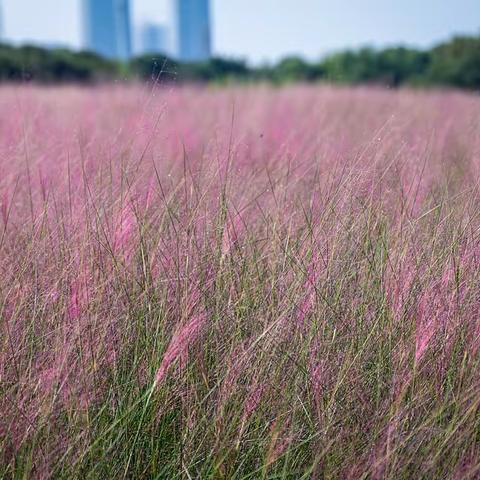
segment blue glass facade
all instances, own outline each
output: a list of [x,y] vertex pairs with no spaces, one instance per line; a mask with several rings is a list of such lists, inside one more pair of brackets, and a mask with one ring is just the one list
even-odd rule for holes
[[131,55],[131,40],[129,0],[83,0],[84,14],[84,25],[85,47],[107,58],[123,60],[128,60]]
[[147,23],[143,25],[141,33],[141,43],[142,53],[167,53],[168,48],[167,45],[167,35],[166,28],[161,25],[151,23]]
[[3,6],[1,1],[0,3],[0,41],[2,41],[4,36],[4,31],[3,14]]
[[182,61],[189,62],[207,60],[211,55],[210,11],[209,4],[209,0],[174,0],[175,45],[175,49],[177,58]]

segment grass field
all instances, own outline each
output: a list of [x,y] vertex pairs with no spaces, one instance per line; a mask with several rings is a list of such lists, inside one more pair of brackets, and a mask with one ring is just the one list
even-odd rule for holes
[[262,86],[220,89],[117,87],[79,88],[1,87],[0,103],[0,478],[11,479],[474,479],[480,477],[480,96],[450,92],[392,91],[369,88],[345,89],[300,86],[277,89]]

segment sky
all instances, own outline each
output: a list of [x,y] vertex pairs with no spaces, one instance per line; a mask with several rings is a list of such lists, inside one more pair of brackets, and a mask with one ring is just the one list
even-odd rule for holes
[[[401,44],[422,47],[427,47],[460,33],[480,34],[480,0],[212,0],[213,49],[215,54],[245,59],[253,63],[271,62],[288,55],[299,54],[311,60],[320,58],[327,53],[341,49],[366,45],[381,46]],[[82,44],[80,0],[0,0],[2,10],[4,39],[15,42],[34,41],[38,43],[63,45],[79,48]],[[167,23],[169,18],[168,0],[132,0],[132,23],[136,27],[147,21]]]

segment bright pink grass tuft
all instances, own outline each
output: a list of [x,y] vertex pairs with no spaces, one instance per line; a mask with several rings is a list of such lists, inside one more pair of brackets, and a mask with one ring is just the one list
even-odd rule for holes
[[163,381],[166,376],[168,371],[174,362],[187,351],[189,347],[197,338],[206,324],[207,318],[206,314],[200,314],[194,316],[181,328],[175,333],[170,341],[159,368],[156,373],[155,378],[154,385],[157,386]]

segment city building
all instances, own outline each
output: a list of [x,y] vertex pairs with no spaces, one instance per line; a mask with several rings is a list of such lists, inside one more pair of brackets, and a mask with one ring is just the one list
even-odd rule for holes
[[209,59],[211,55],[211,33],[209,0],[173,0],[174,43],[174,51],[175,57],[182,61],[187,62],[203,61]]
[[84,29],[85,47],[86,48],[108,58],[126,61],[131,57],[131,42],[130,9],[129,0],[83,0]]
[[168,53],[167,34],[167,30],[165,26],[153,23],[146,23],[141,27],[140,38],[141,53],[145,54],[154,53]]
[[1,43],[4,39],[4,23],[3,10],[3,6],[1,0],[0,2],[0,41]]

